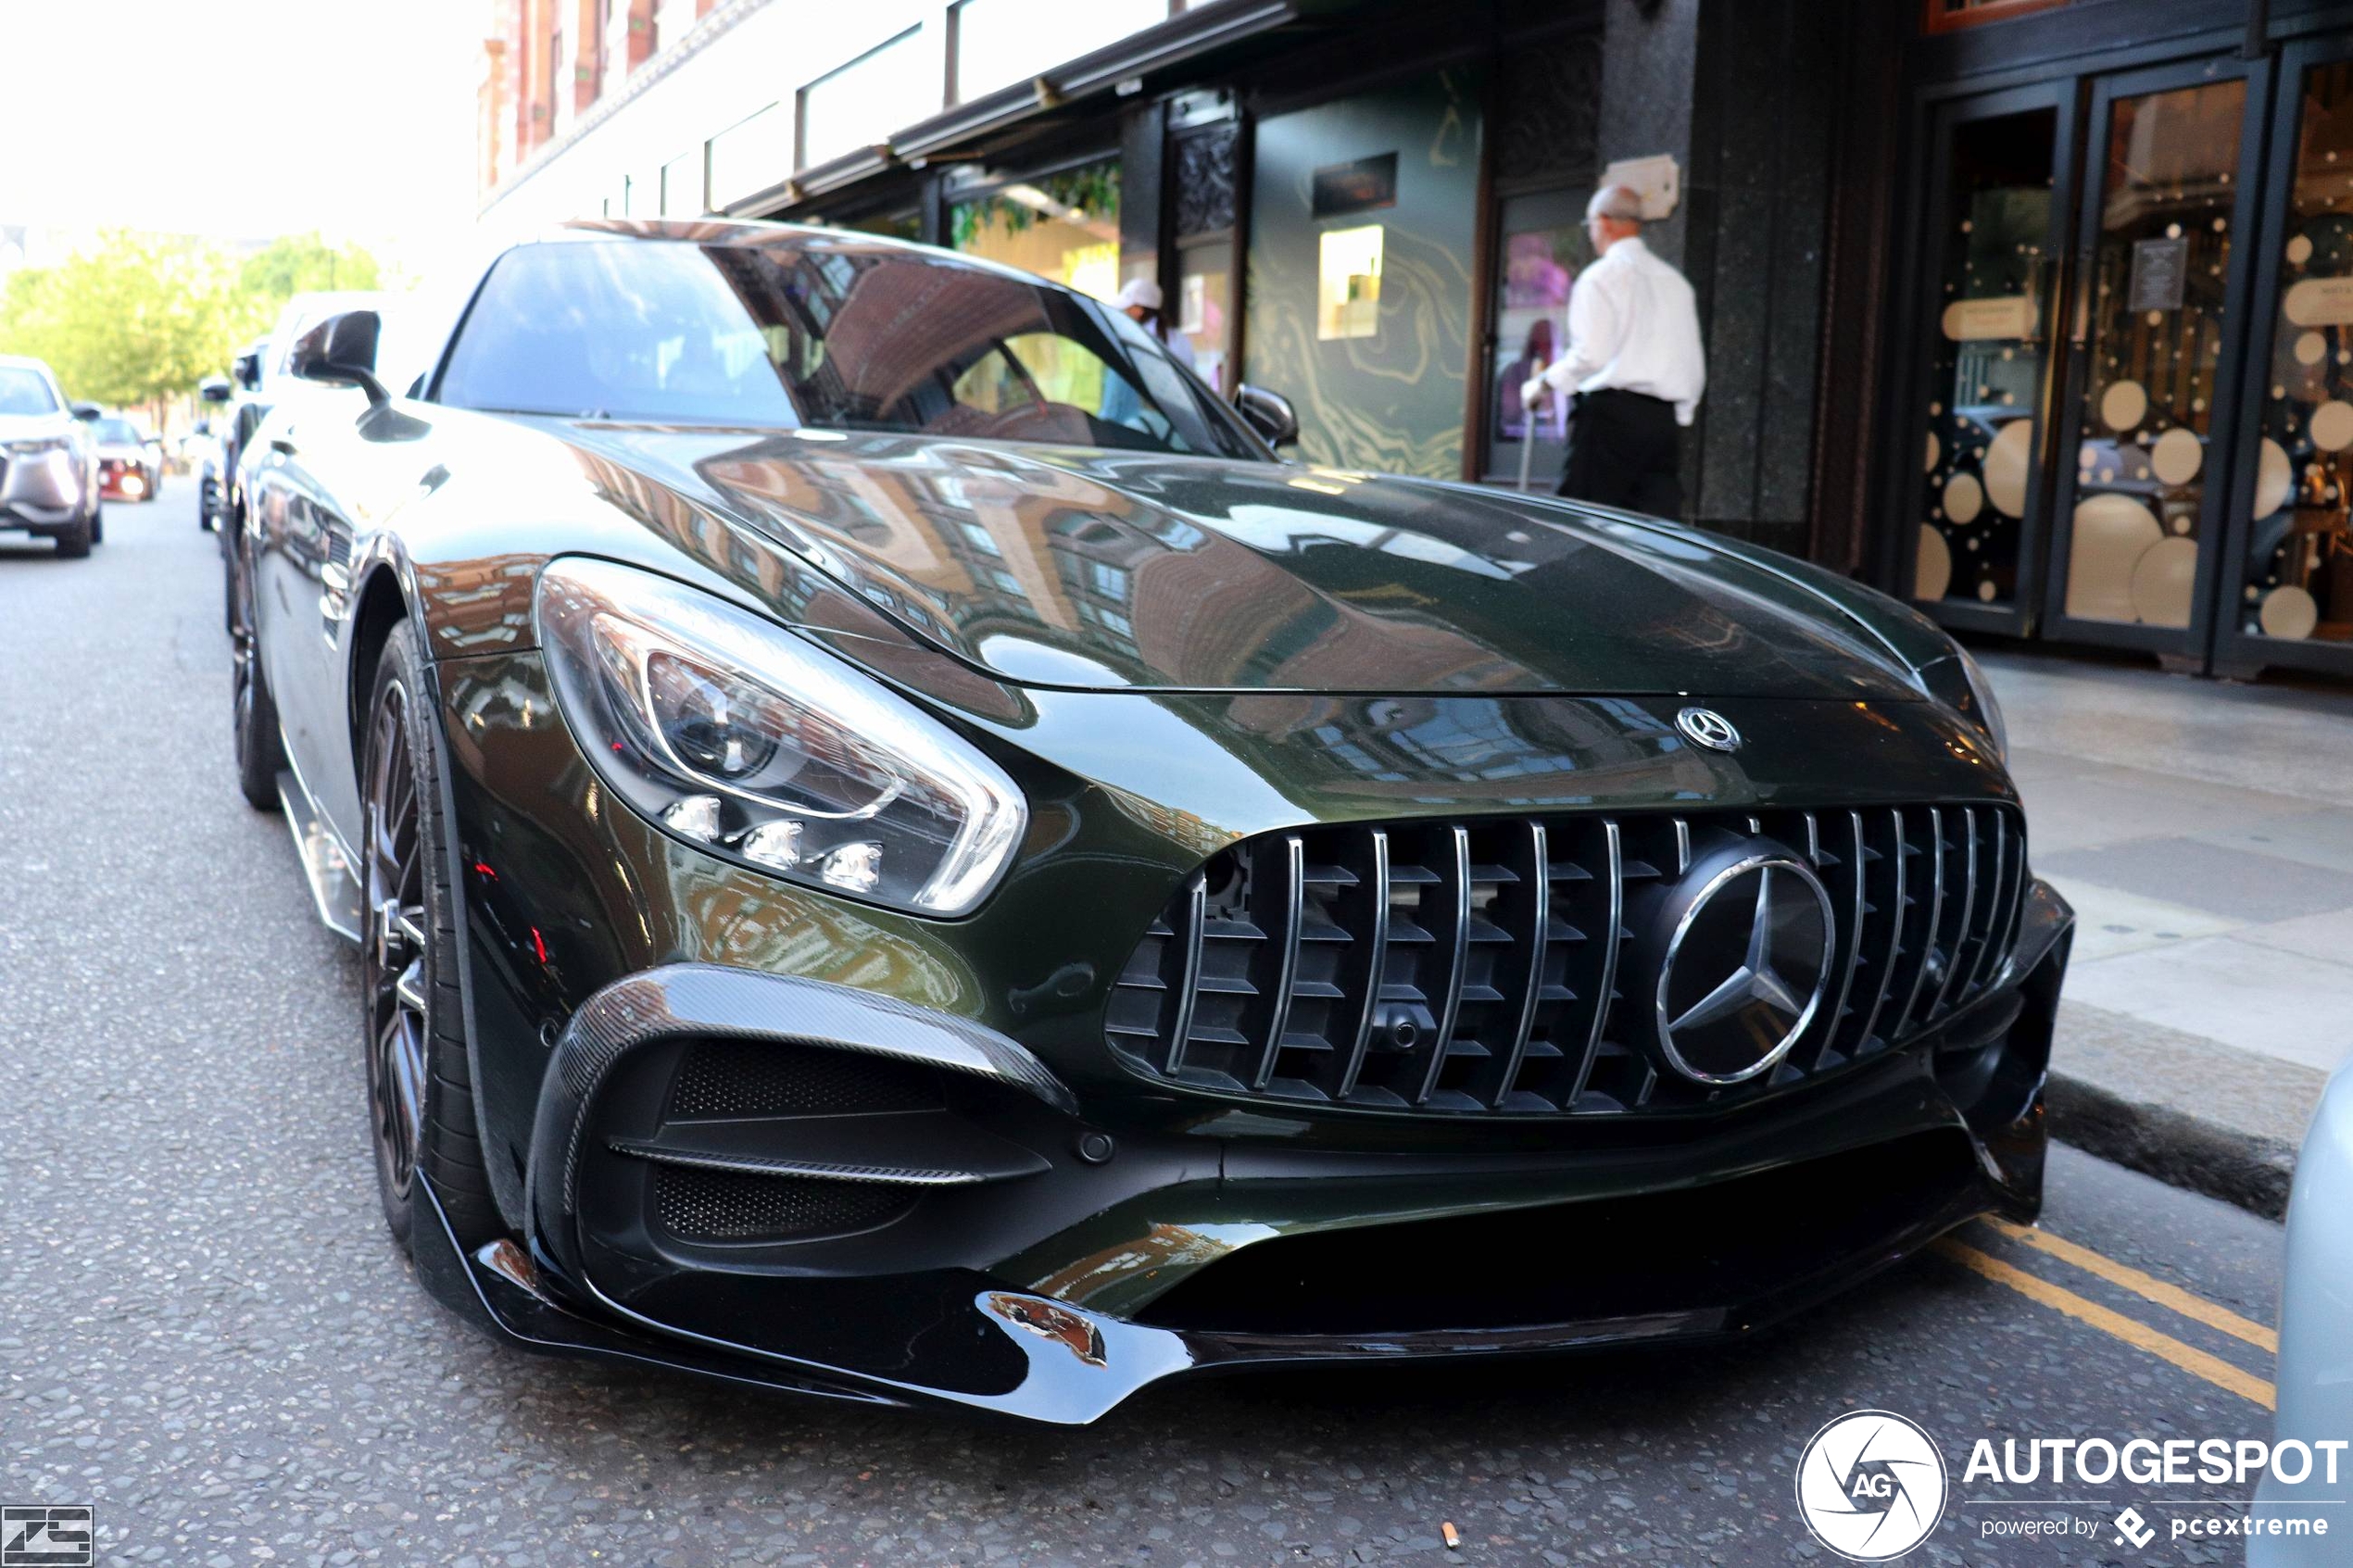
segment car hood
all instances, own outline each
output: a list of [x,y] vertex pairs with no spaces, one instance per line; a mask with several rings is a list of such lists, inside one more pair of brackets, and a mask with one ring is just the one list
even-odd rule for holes
[[[1900,700],[1918,695],[1854,619],[1787,577],[1719,553],[1686,533],[1512,494],[1316,467],[830,432],[733,433],[580,421],[561,432],[589,463],[592,483],[661,531],[675,533],[674,508],[645,505],[644,479],[770,537],[934,646],[1009,684],[1095,690],[1657,694]],[[754,556],[697,551],[743,591],[793,620],[786,590]]]
[[69,414],[58,412],[48,414],[28,415],[0,414],[0,442],[45,438],[71,433],[74,422]]

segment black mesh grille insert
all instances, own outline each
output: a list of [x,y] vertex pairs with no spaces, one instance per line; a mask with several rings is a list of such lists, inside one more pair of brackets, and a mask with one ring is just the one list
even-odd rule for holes
[[708,1241],[782,1240],[866,1229],[896,1217],[912,1205],[913,1196],[909,1188],[875,1184],[778,1176],[665,1164],[654,1170],[656,1208],[661,1225],[683,1239]]
[[[2007,803],[1841,809],[1477,819],[1308,828],[1252,838],[1211,859],[1148,930],[1114,985],[1103,1022],[1112,1047],[1151,1076],[1207,1090],[1302,1103],[1448,1113],[1608,1114],[1722,1104],[1777,1089],[1908,1041],[1996,983],[2015,936],[2027,878],[2022,819]],[[1642,1046],[1635,930],[1700,857],[1753,843],[1801,858],[1831,899],[1833,948],[1823,999],[1803,1034],[1772,1072],[1726,1088],[1661,1073]]]
[[668,1114],[672,1119],[848,1114],[930,1110],[943,1103],[935,1073],[928,1068],[859,1052],[809,1049],[753,1041],[714,1041],[698,1045],[687,1054],[673,1084]]

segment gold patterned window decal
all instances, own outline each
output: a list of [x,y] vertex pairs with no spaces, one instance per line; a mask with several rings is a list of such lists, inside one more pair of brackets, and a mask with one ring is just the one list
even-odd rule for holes
[[2270,377],[2262,407],[2263,432],[2238,615],[2242,632],[2283,639],[2353,643],[2353,61],[2310,69],[2302,85],[2295,168],[2289,189]]
[[2064,611],[2077,619],[2177,629],[2189,627],[2193,616],[2214,406],[2225,324],[2225,300],[2246,85],[2235,79],[2117,98],[2111,107],[2093,264],[2089,363],[2080,422]]

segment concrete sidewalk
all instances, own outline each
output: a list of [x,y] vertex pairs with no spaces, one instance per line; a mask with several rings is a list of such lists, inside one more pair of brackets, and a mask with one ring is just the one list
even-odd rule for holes
[[2075,905],[2080,922],[2053,1060],[2052,1110],[2057,1135],[2095,1152],[2270,1214],[2283,1211],[2296,1148],[2328,1074],[2353,1056],[2353,693],[2318,686],[2224,684],[2089,659],[1982,652],[2008,721],[2013,771],[2026,799],[2033,866]]

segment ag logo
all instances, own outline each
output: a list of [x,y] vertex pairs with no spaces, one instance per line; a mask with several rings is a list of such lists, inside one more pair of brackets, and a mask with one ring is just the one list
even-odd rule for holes
[[1924,1430],[1906,1418],[1882,1411],[1860,1411],[1836,1418],[1814,1436],[1800,1459],[1796,1499],[1802,1514],[1814,1536],[1833,1552],[1854,1562],[1879,1562],[1901,1557],[1928,1539],[1940,1523],[1947,1501],[1948,1476],[1939,1450]]

